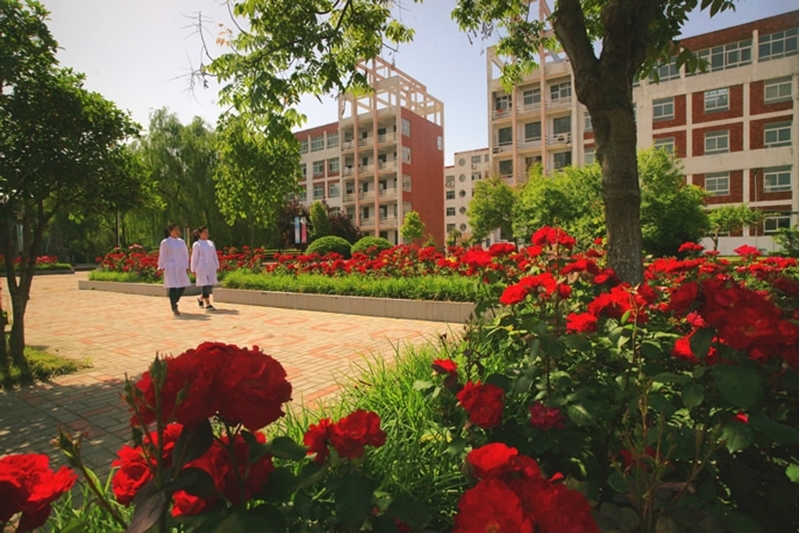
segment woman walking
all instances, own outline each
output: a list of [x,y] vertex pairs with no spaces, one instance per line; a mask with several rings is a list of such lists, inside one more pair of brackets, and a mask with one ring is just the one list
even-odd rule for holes
[[209,310],[215,310],[209,299],[212,293],[212,286],[218,283],[217,276],[217,271],[219,268],[219,262],[214,243],[209,240],[209,232],[207,226],[203,226],[195,230],[194,235],[196,239],[192,247],[191,262],[191,272],[195,273],[196,281],[196,286],[201,287],[202,297],[197,299],[199,306]]
[[164,278],[164,285],[168,290],[171,308],[174,315],[179,317],[178,303],[186,287],[191,284],[188,276],[189,266],[189,257],[187,245],[184,240],[180,238],[180,228],[178,224],[170,224],[165,231],[166,237],[161,241],[157,268],[159,272],[163,272]]

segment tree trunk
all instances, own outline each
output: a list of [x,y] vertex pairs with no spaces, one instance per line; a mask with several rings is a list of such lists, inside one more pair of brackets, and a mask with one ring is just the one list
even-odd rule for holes
[[605,218],[608,242],[608,264],[622,280],[635,285],[643,281],[642,240],[640,220],[640,191],[636,147],[636,126],[634,120],[632,107],[620,107],[608,109],[596,109],[591,116],[597,115],[599,120],[593,120],[596,145],[602,169],[602,192],[605,209]]

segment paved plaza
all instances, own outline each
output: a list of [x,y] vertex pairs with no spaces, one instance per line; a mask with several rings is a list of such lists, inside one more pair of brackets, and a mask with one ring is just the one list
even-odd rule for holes
[[[89,359],[92,368],[11,392],[0,392],[0,454],[36,452],[49,454],[59,464],[64,463],[61,454],[51,442],[60,427],[87,434],[83,453],[87,462],[100,473],[106,472],[116,451],[130,436],[128,409],[120,397],[125,376],[138,377],[157,354],[178,354],[205,341],[216,341],[260,348],[283,365],[293,386],[293,403],[312,406],[335,394],[341,383],[358,374],[358,364],[366,358],[393,358],[397,347],[437,342],[438,334],[460,331],[461,325],[435,322],[325,313],[220,303],[214,312],[197,307],[196,297],[186,296],[181,301],[181,317],[173,317],[166,296],[162,298],[78,289],[78,280],[87,279],[87,272],[40,276],[34,279],[25,320],[26,344],[70,358]],[[2,297],[3,307],[10,310],[10,300],[4,283]]]

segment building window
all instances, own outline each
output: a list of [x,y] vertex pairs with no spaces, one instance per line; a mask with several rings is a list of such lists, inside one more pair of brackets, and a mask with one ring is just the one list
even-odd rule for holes
[[481,173],[479,172],[477,173],[472,173],[471,178],[472,181],[480,180],[481,178]]
[[654,149],[660,149],[665,150],[670,153],[674,153],[675,149],[675,137],[664,137],[662,138],[658,138],[654,140]]
[[302,178],[306,178],[307,176],[307,167],[306,163],[301,163],[300,166],[300,171]]
[[768,168],[764,170],[764,175],[763,188],[764,192],[776,192],[791,191],[791,166],[780,167]]
[[705,153],[706,155],[729,152],[729,131],[725,130],[721,131],[706,132],[704,136],[705,142]]
[[495,112],[502,112],[508,110],[510,107],[510,103],[511,99],[510,95],[495,95]]
[[330,183],[328,187],[328,197],[331,198],[336,198],[340,196],[340,187],[338,183]]
[[464,215],[466,212],[467,208],[463,206],[459,208],[459,214]]
[[541,101],[541,90],[538,88],[523,91],[523,105],[527,106],[542,102]]
[[571,116],[553,119],[553,132],[555,135],[567,133],[571,133]]
[[339,171],[340,166],[339,164],[339,160],[338,158],[328,159],[328,170],[329,174],[337,174]]
[[324,139],[323,135],[318,137],[312,137],[311,142],[311,150],[312,152],[317,151],[324,149]]
[[571,165],[571,152],[567,151],[568,152],[553,153],[554,169],[560,169],[565,167]]
[[658,99],[653,101],[653,115],[654,121],[658,121],[672,119],[674,118],[674,98],[670,97],[671,98]]
[[542,158],[541,154],[540,156],[526,157],[525,158],[525,168],[527,172],[533,164],[541,164]]
[[512,127],[506,127],[498,129],[498,145],[503,146],[509,145],[513,143]]
[[313,187],[313,199],[316,200],[320,200],[324,199],[324,185],[322,184],[315,184]]
[[452,224],[447,224],[446,227],[446,232],[449,233],[455,231],[456,226],[453,222]]
[[509,176],[513,174],[513,162],[510,160],[504,160],[499,162],[499,173],[503,176]]
[[798,54],[798,29],[797,27],[784,31],[762,36],[759,37],[759,61],[761,62]]
[[649,84],[672,80],[680,78],[680,72],[673,59],[667,64],[659,64],[655,69],[654,73],[650,77]]
[[308,140],[303,140],[301,141],[300,142],[300,153],[308,153]]
[[710,49],[701,50],[697,54],[698,59],[708,62],[707,71],[711,72],[738,67],[750,64],[752,59],[752,39],[748,39],[723,46],[714,47]]
[[462,190],[459,191],[459,196],[460,198],[464,198],[466,195],[466,191],[462,189]]
[[459,227],[462,232],[467,230],[467,225],[463,223],[462,222]]
[[305,188],[301,188],[297,195],[298,201],[304,202],[307,198],[307,193]]
[[473,165],[477,165],[481,163],[481,156],[479,155],[473,155],[475,156],[471,156],[471,164]]
[[541,122],[533,122],[531,123],[526,123],[524,126],[525,141],[530,141],[541,140]]
[[446,200],[454,200],[455,198],[455,191],[453,190],[448,190],[450,191],[446,191]]
[[466,180],[466,176],[465,174],[461,174],[460,176],[459,174],[459,181],[461,182],[465,182]]
[[773,234],[777,233],[779,229],[787,229],[791,227],[791,215],[782,215],[780,216],[775,216],[765,217],[764,222],[764,234]]
[[312,164],[312,171],[314,176],[318,176],[323,175],[324,171],[324,161],[320,160],[321,161],[314,161]]
[[446,216],[450,217],[456,215],[456,211],[455,207],[447,207],[446,210]]
[[781,122],[779,123],[767,124],[764,128],[764,143],[765,147],[772,147],[787,146],[791,145],[791,122]]
[[569,99],[571,96],[571,81],[568,80],[550,85],[550,99],[554,101],[564,99]]
[[402,159],[403,163],[411,164],[411,148],[403,145],[402,150]]
[[328,133],[327,136],[327,148],[331,148],[336,147],[339,145],[339,134],[338,132],[334,132],[332,133]]
[[404,118],[402,119],[401,120],[401,129],[402,135],[409,137],[410,137],[411,133],[411,125],[409,120]]
[[764,82],[764,103],[772,103],[791,100],[792,96],[792,85],[791,78],[782,78],[778,79],[768,80]]
[[443,150],[443,140],[442,136],[437,136],[437,147],[439,151]]
[[593,128],[590,115],[589,112],[584,112],[584,131],[587,132],[592,132]]
[[726,196],[730,194],[729,181],[729,173],[724,172],[722,173],[712,173],[706,174],[704,189],[712,196]]
[[403,175],[402,182],[403,191],[407,192],[411,192],[412,190],[412,181],[411,176],[407,175]]
[[595,162],[595,148],[586,148],[584,152],[584,158],[585,164],[586,166],[591,165]]
[[722,88],[706,91],[704,94],[704,108],[706,113],[729,110],[729,88]]
[[453,188],[455,185],[455,176],[449,175],[451,176],[446,176],[445,182],[445,186],[448,188]]

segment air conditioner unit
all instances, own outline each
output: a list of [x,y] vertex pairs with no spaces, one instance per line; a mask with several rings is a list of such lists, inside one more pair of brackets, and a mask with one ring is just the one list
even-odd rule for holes
[[495,153],[495,154],[500,152],[501,151],[500,147],[494,147],[493,149],[493,153]]
[[569,135],[567,134],[560,134],[556,136],[557,141],[560,142],[568,142],[568,139]]

